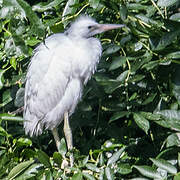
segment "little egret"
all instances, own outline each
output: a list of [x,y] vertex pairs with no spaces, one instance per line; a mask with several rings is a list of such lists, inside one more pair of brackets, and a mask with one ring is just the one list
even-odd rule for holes
[[[71,129],[69,123],[69,117],[74,111],[77,104],[81,98],[82,94],[83,85],[85,85],[95,71],[102,53],[102,49],[100,41],[92,36],[106,31],[123,27],[125,25],[115,24],[99,24],[94,20],[88,16],[83,15],[79,17],[76,21],[71,24],[70,28],[63,33],[58,33],[50,36],[36,48],[28,69],[26,78],[24,108],[24,117],[25,121],[24,123],[25,133],[30,135],[30,136],[42,134],[43,130],[47,129],[51,130],[55,140],[57,148],[59,151],[60,143],[57,128],[64,118],[64,134],[66,139],[68,150],[72,150],[73,146]],[[71,167],[73,163],[73,156],[70,156]]]

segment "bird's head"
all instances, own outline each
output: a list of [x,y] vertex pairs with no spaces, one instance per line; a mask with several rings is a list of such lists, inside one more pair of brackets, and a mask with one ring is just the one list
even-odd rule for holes
[[124,25],[118,24],[100,24],[95,21],[95,20],[88,16],[80,16],[76,21],[72,23],[68,30],[67,29],[66,33],[71,36],[76,37],[88,38],[100,33],[110,30],[124,27]]

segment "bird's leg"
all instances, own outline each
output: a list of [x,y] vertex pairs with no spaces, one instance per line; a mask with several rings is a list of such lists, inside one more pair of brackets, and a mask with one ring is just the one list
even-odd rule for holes
[[64,115],[64,132],[68,148],[68,151],[70,151],[70,164],[72,168],[74,161],[73,153],[71,152],[73,148],[73,144],[72,133],[69,123],[69,121],[68,112],[65,112]]
[[54,128],[52,131],[52,133],[54,137],[56,143],[57,149],[59,152],[60,146],[60,138],[59,137],[57,128]]

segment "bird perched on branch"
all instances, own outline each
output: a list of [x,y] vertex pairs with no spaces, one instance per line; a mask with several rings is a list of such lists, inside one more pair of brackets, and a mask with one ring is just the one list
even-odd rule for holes
[[[69,123],[69,117],[74,111],[77,104],[81,98],[83,87],[91,77],[91,76],[95,71],[102,53],[102,49],[100,41],[92,36],[106,31],[123,27],[123,25],[111,24],[99,24],[94,20],[88,16],[80,16],[76,21],[72,23],[69,29],[63,33],[54,34],[49,37],[35,49],[34,55],[31,59],[26,78],[24,106],[24,117],[25,121],[24,123],[25,133],[31,136],[36,135],[40,135],[45,130],[51,130],[53,134],[58,151],[60,146],[60,141],[57,129],[58,125],[64,120],[64,132],[68,148],[68,150],[72,150],[73,146],[71,129]],[[70,159],[71,167],[73,164],[73,155],[71,155]]]

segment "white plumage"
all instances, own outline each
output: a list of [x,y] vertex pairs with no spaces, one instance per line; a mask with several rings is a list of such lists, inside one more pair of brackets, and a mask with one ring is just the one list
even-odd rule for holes
[[[25,102],[24,119],[26,120],[24,124],[25,131],[31,135],[37,135],[41,134],[44,128],[52,130],[60,124],[63,118],[64,113],[68,111],[70,115],[73,113],[76,106],[81,97],[83,84],[85,84],[94,72],[97,64],[101,55],[102,50],[100,42],[98,39],[92,37],[86,39],[80,36],[78,32],[78,38],[73,31],[73,36],[67,32],[65,34],[59,33],[60,34],[55,34],[49,37],[35,49],[35,53],[31,60],[26,79],[25,94]],[[85,25],[91,23],[91,25],[97,24],[91,19],[87,17],[82,17],[72,25],[75,27],[79,21]],[[81,26],[80,29],[81,32]]]
[[87,16],[82,16],[76,20],[65,33],[54,34],[44,40],[46,41],[40,44],[35,50],[33,57],[31,59],[26,78],[25,93],[24,118],[25,119],[24,126],[26,134],[30,134],[30,136],[43,134],[42,133],[44,129],[49,129],[53,131],[62,121],[63,117],[66,112],[70,115],[73,113],[77,104],[81,98],[82,94],[83,85],[87,83],[88,80],[95,71],[101,55],[102,49],[100,41],[96,38],[92,37],[94,35],[108,30],[122,27],[122,25],[99,24],[89,17]]

